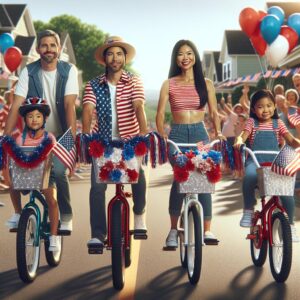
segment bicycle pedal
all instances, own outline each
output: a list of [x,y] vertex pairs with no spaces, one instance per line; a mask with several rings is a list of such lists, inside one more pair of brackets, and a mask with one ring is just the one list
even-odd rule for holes
[[15,233],[18,231],[18,228],[12,228],[8,230],[10,231],[8,232]]
[[103,254],[103,247],[89,247],[88,249],[88,253],[91,254]]
[[71,235],[71,231],[69,230],[62,230],[58,229],[58,235],[61,236],[70,236]]
[[204,239],[205,246],[206,245],[218,245],[220,241],[216,239]]
[[130,234],[133,235],[134,239],[141,240],[146,240],[148,238],[147,234],[147,230],[141,229],[135,229],[137,230],[132,230],[131,229]]
[[167,246],[165,246],[161,249],[164,251],[176,251],[177,249],[177,247]]

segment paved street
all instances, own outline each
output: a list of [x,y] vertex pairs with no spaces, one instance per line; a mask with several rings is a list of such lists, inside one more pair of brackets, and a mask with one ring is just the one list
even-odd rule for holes
[[[268,260],[263,268],[257,268],[253,266],[250,255],[249,241],[245,240],[247,229],[243,229],[238,226],[242,205],[242,201],[239,181],[232,180],[227,177],[217,184],[217,188],[214,197],[214,216],[212,229],[221,241],[219,246],[204,246],[203,251],[203,263],[200,281],[197,286],[191,286],[185,270],[180,267],[179,251],[169,252],[161,251],[169,229],[168,206],[168,198],[170,185],[172,178],[170,167],[166,165],[148,171],[149,185],[147,201],[147,219],[149,238],[145,241],[133,241],[133,263],[126,271],[126,278],[125,287],[120,293],[112,287],[110,259],[110,251],[105,250],[103,255],[87,255],[86,241],[90,238],[88,197],[89,189],[89,178],[87,173],[82,174],[83,180],[71,180],[71,191],[74,210],[74,230],[72,236],[64,238],[64,248],[61,264],[56,268],[51,268],[47,265],[43,251],[41,251],[40,265],[37,278],[32,284],[25,285],[19,278],[16,267],[15,246],[15,234],[9,233],[3,224],[9,217],[12,211],[7,192],[0,194],[0,201],[6,205],[0,208],[0,299],[31,299],[139,299],[184,299],[227,300],[238,299],[295,300],[300,298],[299,284],[300,280],[300,244],[293,244],[293,263],[290,275],[285,284],[279,284],[273,281]],[[300,209],[298,206],[296,210],[298,232],[300,233]],[[115,188],[109,186],[108,198],[112,196]]]

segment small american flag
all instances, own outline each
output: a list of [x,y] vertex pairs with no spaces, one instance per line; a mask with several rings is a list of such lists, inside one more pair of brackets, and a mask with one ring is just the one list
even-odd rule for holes
[[288,145],[285,145],[278,154],[274,160],[271,166],[271,171],[272,171],[280,175],[291,176],[293,176],[300,168],[300,148],[294,149]]
[[76,158],[76,148],[71,130],[71,128],[69,128],[64,134],[57,142],[53,150],[54,153],[64,165],[68,168],[70,172],[72,172],[75,166]]

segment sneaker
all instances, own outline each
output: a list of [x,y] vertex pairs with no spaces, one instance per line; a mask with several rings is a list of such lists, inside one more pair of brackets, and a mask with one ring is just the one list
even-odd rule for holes
[[204,243],[207,244],[212,245],[216,245],[220,242],[219,241],[213,233],[209,231],[205,231],[204,234]]
[[103,243],[100,239],[96,238],[94,238],[90,239],[87,243],[87,247],[90,248],[95,248],[93,247],[98,248],[103,247],[104,244]]
[[16,213],[15,213],[10,217],[11,218],[7,220],[6,225],[9,229],[17,229],[18,227],[19,220],[20,218],[20,214]]
[[48,250],[52,252],[59,252],[61,249],[61,239],[60,237],[55,235],[51,235],[49,238],[49,246]]
[[178,234],[176,229],[171,229],[166,240],[166,246],[169,247],[178,247]]
[[244,210],[243,215],[240,221],[240,226],[243,227],[251,227],[252,225],[252,220],[254,212],[253,210]]
[[145,213],[144,213],[140,215],[134,214],[134,230],[143,230],[147,231],[147,228],[145,222]]
[[289,225],[291,226],[292,242],[297,243],[299,243],[300,241],[300,239],[298,235],[297,234],[296,228],[295,225]]
[[68,221],[61,221],[59,229],[61,231],[70,231],[71,233],[72,229],[72,220]]

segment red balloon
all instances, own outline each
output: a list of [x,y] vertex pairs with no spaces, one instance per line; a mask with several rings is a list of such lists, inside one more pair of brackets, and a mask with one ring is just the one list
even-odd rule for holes
[[259,56],[263,56],[265,53],[267,47],[267,43],[266,42],[262,36],[260,31],[258,27],[250,38],[252,45],[256,51],[259,55]]
[[249,7],[245,7],[240,13],[239,18],[239,23],[242,29],[246,34],[249,38],[250,38],[259,25],[260,17],[258,11],[253,8]]
[[5,64],[10,71],[12,72],[16,70],[18,68],[22,61],[22,51],[17,47],[14,46],[7,49],[4,54],[4,60]]
[[288,41],[289,45],[289,49],[288,53],[290,53],[295,46],[297,45],[298,41],[298,35],[296,31],[290,27],[286,25],[282,25],[284,26],[281,26],[280,34],[284,36]]
[[258,11],[259,17],[259,21],[261,21],[267,14],[268,13],[262,10],[260,10]]

